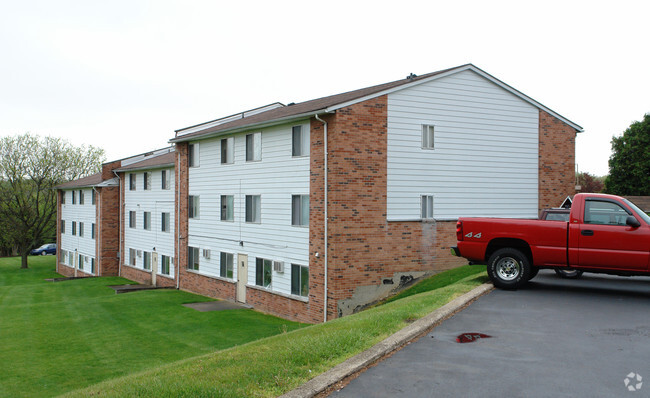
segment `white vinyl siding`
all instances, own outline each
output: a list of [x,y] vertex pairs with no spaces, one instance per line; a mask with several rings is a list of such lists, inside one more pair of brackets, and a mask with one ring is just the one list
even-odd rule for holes
[[[444,220],[467,216],[484,216],[536,218],[538,205],[538,109],[472,71],[465,71],[388,94],[387,220],[421,220],[422,205],[421,200],[422,192],[436,192],[432,218]],[[435,150],[424,149],[423,126],[435,126]],[[434,142],[425,142],[432,147]]]
[[[77,268],[87,273],[93,273],[91,267],[91,259],[96,257],[96,241],[91,233],[87,229],[96,223],[96,207],[91,200],[85,200],[81,205],[77,199],[81,196],[85,198],[92,197],[93,188],[82,188],[84,189],[68,190],[61,191],[66,195],[70,195],[67,199],[71,198],[74,193],[75,198],[74,205],[71,200],[61,204],[61,244],[58,250],[64,251],[68,254],[66,264],[72,267],[77,260]],[[75,235],[72,234],[73,224]],[[79,263],[80,255],[83,261]],[[89,261],[85,261],[87,257]]]
[[[174,168],[168,168],[149,171],[150,189],[146,190],[142,189],[131,191],[127,189],[124,193],[124,222],[129,225],[130,213],[136,222],[135,228],[125,228],[124,235],[124,247],[133,249],[135,254],[134,263],[131,263],[131,255],[124,256],[123,263],[144,270],[151,269],[154,253],[158,255],[158,265],[157,274],[174,278],[175,271],[173,262],[174,250],[174,233],[163,231],[164,226],[169,232],[174,230],[175,217],[169,216],[175,212],[174,200],[175,196],[174,179]],[[162,263],[162,255],[169,258],[169,272],[165,275]],[[131,174],[144,181],[144,172],[138,172]],[[163,213],[168,215],[165,223]],[[168,185],[164,188],[163,180]],[[141,255],[137,255],[138,251]]]
[[[246,135],[260,131],[244,132],[224,137],[201,140],[202,167],[189,169],[189,192],[201,198],[201,219],[190,219],[188,227],[188,245],[195,247],[210,249],[213,255],[208,259],[201,258],[199,274],[221,278],[220,252],[233,253],[233,264],[238,264],[238,254],[248,254],[248,285],[255,285],[255,266],[257,257],[286,263],[309,264],[309,227],[297,228],[292,225],[292,195],[303,195],[309,192],[310,170],[310,160],[308,156],[293,157],[292,146],[293,123],[265,129],[261,132],[261,160],[257,162],[246,162]],[[291,295],[291,272],[280,273],[273,271],[272,291]],[[260,196],[260,223],[246,223],[246,196]],[[221,164],[221,140],[225,138],[232,138],[234,158],[232,164]],[[221,212],[222,196],[231,196],[233,200],[232,221],[222,222]],[[307,135],[310,130],[309,123],[306,119],[300,126]],[[237,280],[238,267],[233,267],[232,279]]]

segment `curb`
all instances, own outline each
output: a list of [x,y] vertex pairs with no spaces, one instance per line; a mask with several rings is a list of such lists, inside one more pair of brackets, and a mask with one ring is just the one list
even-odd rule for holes
[[281,396],[280,398],[311,398],[324,391],[331,386],[349,376],[361,370],[392,352],[397,350],[411,340],[423,334],[437,324],[457,311],[470,302],[494,289],[492,283],[485,283],[466,293],[402,329],[365,351],[349,359],[293,390]]

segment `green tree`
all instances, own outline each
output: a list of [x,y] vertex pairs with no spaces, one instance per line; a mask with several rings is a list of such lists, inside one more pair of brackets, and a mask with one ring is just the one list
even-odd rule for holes
[[606,192],[619,195],[650,196],[650,114],[645,114],[643,120],[632,123],[622,136],[612,138],[612,154],[609,160],[610,171],[605,183]]
[[59,184],[98,172],[105,158],[104,150],[90,146],[75,146],[60,138],[48,137],[42,138],[36,135],[26,134],[0,138],[0,230],[3,235],[3,241],[14,245],[21,256],[21,268],[28,268],[27,257],[31,249],[56,235],[56,206],[57,200],[55,186]]

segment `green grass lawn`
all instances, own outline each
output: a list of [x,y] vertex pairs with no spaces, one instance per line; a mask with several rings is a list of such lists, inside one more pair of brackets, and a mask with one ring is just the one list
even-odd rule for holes
[[291,390],[317,375],[374,345],[414,320],[422,317],[488,280],[483,266],[467,266],[439,274],[411,288],[413,294],[353,315],[260,340],[244,345],[173,363],[148,371],[108,381],[68,394],[74,397],[101,396],[116,397],[134,396],[145,397],[275,397]]
[[157,368],[168,363],[213,352],[299,328],[303,325],[249,310],[235,310],[216,312],[197,312],[180,304],[210,300],[204,297],[176,290],[145,291],[116,295],[108,286],[128,283],[126,279],[114,277],[80,279],[61,282],[47,282],[43,279],[56,277],[54,256],[31,256],[29,260],[30,269],[20,269],[20,258],[0,258],[0,375],[0,397],[29,396],[53,396],[84,387],[109,379]]

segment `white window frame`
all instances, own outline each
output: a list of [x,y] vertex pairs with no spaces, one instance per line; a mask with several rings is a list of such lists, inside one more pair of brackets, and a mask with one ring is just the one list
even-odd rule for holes
[[[309,289],[309,267],[304,265],[296,264],[291,263],[291,294],[302,297],[308,297]],[[303,274],[306,270],[307,278],[306,291],[303,291],[302,286],[303,288]],[[294,282],[295,282],[294,278],[296,275],[296,268],[298,270],[297,274],[298,280],[297,279],[298,288],[297,293],[294,289]]]
[[421,201],[420,205],[421,213],[421,219],[434,219],[433,205],[434,207],[434,195],[421,195]]
[[254,223],[258,224],[261,223],[261,195],[245,195],[245,222],[250,223]]
[[229,137],[221,139],[220,144],[221,164],[234,164],[234,137]]
[[129,190],[132,191],[136,191],[137,189],[137,180],[136,173],[130,173],[129,176]]
[[220,276],[224,278],[230,279],[234,279],[234,254],[226,252],[220,252]]
[[[234,222],[234,195],[220,195],[220,221]],[[225,218],[224,216],[225,213]]]
[[199,248],[197,247],[188,246],[188,261],[187,268],[190,270],[199,271],[200,263],[200,255]]
[[170,275],[171,270],[171,256],[161,255],[161,261],[160,274],[165,275]]
[[170,220],[171,220],[169,212],[162,212],[161,215],[161,232],[170,232]]
[[134,266],[137,264],[137,257],[136,259],[137,254],[135,249],[133,248],[129,248],[129,260],[128,264]]
[[200,217],[200,196],[198,195],[189,195],[188,202],[188,218],[191,219],[199,219]]
[[166,190],[167,190],[171,189],[170,185],[171,181],[171,175],[170,170],[161,170],[161,189]]
[[435,149],[434,145],[435,141],[435,126],[431,124],[423,124],[421,132],[421,143],[422,149],[426,149],[431,150]]
[[143,262],[143,269],[146,270],[151,270],[151,264],[152,260],[151,255],[153,253],[146,251],[144,251]]
[[79,222],[79,237],[84,237],[84,224],[83,222]]
[[80,205],[84,205],[85,204],[84,197],[85,196],[83,190],[79,190],[79,203]]
[[302,125],[298,125],[296,126],[292,126],[292,157],[302,157],[309,156],[310,147],[310,143],[309,130],[306,126]]
[[256,162],[262,160],[262,153],[261,132],[255,132],[257,133],[246,134],[246,162]]
[[309,226],[309,195],[292,195],[291,202],[291,226]]
[[151,185],[152,173],[150,172],[144,172],[143,175],[143,189],[146,190],[151,190]]
[[136,211],[129,211],[129,228],[136,228],[137,226],[137,216]]
[[143,213],[143,229],[146,230],[151,230],[151,212],[146,211],[144,212]]
[[194,144],[189,144],[188,151],[188,166],[191,168],[200,167],[200,150],[199,143],[192,143]]

